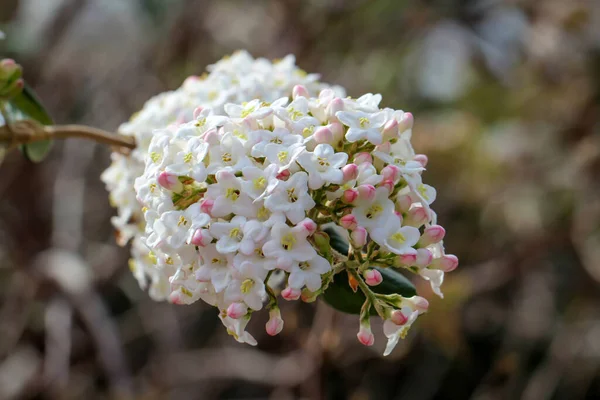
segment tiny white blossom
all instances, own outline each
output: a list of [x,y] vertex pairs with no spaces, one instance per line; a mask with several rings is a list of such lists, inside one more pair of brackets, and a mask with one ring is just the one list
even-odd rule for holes
[[342,184],[343,176],[341,169],[346,163],[349,156],[345,153],[336,153],[331,145],[325,144],[320,144],[315,147],[314,152],[305,152],[300,155],[298,159],[299,164],[308,172],[308,187],[313,190],[321,188],[325,184]]

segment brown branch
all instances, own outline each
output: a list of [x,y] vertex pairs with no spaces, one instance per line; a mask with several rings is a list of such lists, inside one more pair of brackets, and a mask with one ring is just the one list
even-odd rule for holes
[[92,140],[98,143],[114,146],[120,149],[134,149],[136,145],[133,137],[110,133],[97,128],[81,125],[56,125],[44,126],[33,120],[22,120],[13,122],[10,126],[6,125],[0,127],[0,143],[6,143],[10,145],[14,145],[25,144],[45,140],[75,138],[80,138]]

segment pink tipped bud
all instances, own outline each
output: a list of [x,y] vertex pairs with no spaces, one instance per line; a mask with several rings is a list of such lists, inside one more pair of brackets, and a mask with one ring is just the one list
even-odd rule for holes
[[342,198],[341,198],[344,203],[349,204],[353,203],[358,197],[359,193],[356,189],[348,189],[343,192]]
[[438,243],[444,238],[445,234],[445,230],[442,226],[438,225],[433,225],[426,228],[418,243],[418,246],[425,247],[431,244]]
[[363,276],[365,280],[365,283],[370,286],[376,286],[380,284],[383,280],[383,278],[381,274],[378,270],[374,269],[369,269],[363,272]]
[[200,106],[199,106],[195,108],[193,112],[193,118],[195,119],[199,118],[198,117],[204,109],[204,107]]
[[283,319],[281,317],[280,309],[276,308],[269,312],[270,317],[266,325],[266,331],[270,336],[274,336],[278,334],[282,331],[284,323]]
[[372,333],[369,325],[365,325],[361,324],[359,331],[357,334],[357,337],[360,343],[366,346],[372,346],[374,343],[374,337],[373,333]]
[[400,122],[399,120],[398,129],[401,134],[402,133],[409,129],[412,129],[414,122],[414,118],[412,114],[408,112],[404,114],[402,118]]
[[212,129],[206,132],[205,132],[203,136],[202,137],[204,141],[211,145],[218,145],[220,141],[219,135],[216,129]]
[[413,159],[413,160],[419,162],[425,168],[428,162],[428,158],[426,155],[422,154],[417,154]]
[[457,268],[458,264],[458,258],[454,255],[449,254],[443,256],[439,258],[434,259],[431,263],[430,268],[437,269],[441,270],[445,272],[450,272]]
[[412,207],[408,212],[404,220],[404,224],[418,228],[425,224],[428,220],[428,215],[426,209],[423,207]]
[[382,181],[380,185],[380,187],[384,187],[388,192],[390,195],[394,190],[394,182],[391,180],[387,179],[383,181]]
[[390,180],[394,182],[398,182],[397,181],[400,177],[400,168],[395,165],[389,164],[391,165],[388,165],[382,169],[381,174],[383,176],[384,180]]
[[326,114],[332,119],[334,119],[337,112],[342,111],[344,108],[344,103],[342,99],[338,97],[337,97],[332,100],[331,101],[326,108]]
[[354,215],[350,214],[347,214],[340,219],[340,225],[345,229],[353,231],[357,226],[357,221]]
[[225,180],[231,180],[235,179],[235,174],[229,170],[218,170],[215,175],[217,182],[221,182]]
[[425,298],[418,296],[412,296],[414,297],[404,299],[404,302],[405,301],[410,304],[413,309],[418,311],[421,314],[427,311],[429,307],[429,303]]
[[309,98],[310,96],[308,91],[307,88],[301,85],[297,85],[293,87],[292,96],[295,100],[298,97],[302,97]]
[[393,323],[400,326],[405,324],[408,320],[407,316],[403,314],[400,310],[394,310],[391,314],[390,319]]
[[233,303],[227,308],[226,313],[227,311],[227,316],[234,319],[238,319],[247,314],[248,308],[245,303],[235,302],[237,303]]
[[417,254],[415,262],[415,265],[421,268],[428,266],[432,262],[433,258],[433,255],[430,250],[423,248],[419,249],[417,249]]
[[185,304],[183,300],[182,295],[180,291],[174,291],[169,294],[169,302],[176,305],[181,305]]
[[407,195],[402,195],[397,197],[396,204],[398,209],[402,212],[407,212],[410,208],[414,201],[410,194],[405,194]]
[[276,177],[277,179],[285,181],[289,178],[290,174],[290,171],[286,169],[278,173]]
[[395,258],[395,265],[398,266],[412,266],[416,264],[417,256],[417,254],[402,254],[404,255],[400,255]]
[[309,218],[306,218],[300,222],[297,226],[301,227],[302,230],[306,232],[307,236],[311,235],[315,232],[317,228],[317,224],[313,220]]
[[317,128],[313,136],[316,143],[323,144],[328,144],[333,143],[334,138],[333,133],[327,126],[324,126]]
[[296,289],[289,286],[288,286],[281,292],[281,296],[286,300],[290,301],[299,299],[301,295],[301,291],[300,289]]
[[343,182],[347,182],[351,180],[355,180],[358,176],[358,171],[359,173],[358,166],[355,164],[348,164],[342,168],[343,176]]
[[359,248],[364,246],[366,244],[367,240],[367,232],[365,228],[361,226],[357,227],[351,232],[350,237],[353,247]]
[[363,185],[358,186],[357,191],[358,189],[358,196],[360,200],[366,201],[370,201],[374,200],[376,192],[376,188],[372,185],[367,184],[363,184]]
[[212,237],[207,229],[197,229],[192,236],[190,243],[193,245],[203,247],[207,245],[212,241],[213,237]]
[[366,162],[368,163],[372,163],[373,159],[370,153],[366,152],[362,152],[357,154],[356,154],[354,158],[354,163],[358,165],[362,165],[361,164]]
[[398,136],[398,122],[394,119],[392,119],[385,124],[383,130],[383,136],[387,138],[393,138]]
[[331,131],[333,135],[333,141],[337,143],[338,142],[344,138],[344,127],[341,123],[337,122],[333,122],[328,125],[328,126]]
[[176,192],[181,192],[183,189],[183,184],[179,180],[177,175],[166,173],[168,172],[164,171],[159,174],[157,179],[158,183],[163,187],[168,190]]
[[201,211],[205,213],[210,215],[213,207],[214,205],[214,200],[210,199],[205,199],[201,204]]

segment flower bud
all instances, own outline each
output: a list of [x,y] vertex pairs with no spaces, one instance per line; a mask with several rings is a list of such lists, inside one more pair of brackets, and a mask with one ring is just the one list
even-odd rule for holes
[[356,164],[350,163],[352,164],[348,164],[342,168],[343,176],[343,181],[344,183],[357,178],[358,176],[358,167]]
[[333,122],[328,125],[328,127],[331,131],[333,135],[333,142],[337,143],[338,142],[344,139],[344,127],[341,123],[337,122]]
[[285,181],[289,178],[290,174],[290,171],[286,169],[278,173],[276,177],[277,179]]
[[333,119],[335,117],[336,113],[343,110],[344,108],[344,103],[342,99],[338,97],[336,97],[330,102],[326,108],[326,113],[329,117]]
[[445,234],[445,230],[442,226],[438,225],[433,225],[428,227],[424,230],[423,234],[419,240],[418,245],[421,247],[425,247],[431,244],[438,243],[444,238]]
[[394,119],[389,120],[384,126],[383,131],[383,137],[389,140],[398,136],[398,122]]
[[403,314],[401,310],[394,310],[391,314],[390,319],[393,323],[400,326],[406,324],[407,320],[408,322],[408,318],[407,316]]
[[432,262],[433,258],[433,255],[430,250],[425,248],[420,248],[422,249],[417,249],[417,257],[416,255],[415,265],[421,268],[428,266]]
[[407,194],[399,196],[398,196],[396,200],[396,205],[400,212],[407,213],[413,203],[415,202],[411,194]]
[[315,302],[319,295],[319,293],[317,292],[313,292],[307,289],[308,288],[303,288],[301,292],[301,300],[306,303],[310,303]]
[[230,304],[226,312],[227,312],[227,316],[234,319],[238,319],[247,314],[248,308],[245,303],[237,302],[233,302],[235,303]]
[[356,189],[348,189],[344,191],[341,199],[344,203],[349,204],[353,203],[358,197],[359,193]]
[[312,237],[317,248],[321,254],[325,255],[331,253],[330,239],[326,232],[318,231],[314,233]]
[[380,187],[384,187],[388,192],[391,195],[394,190],[394,182],[391,180],[387,179],[383,181],[382,181],[380,185]]
[[365,201],[370,201],[374,200],[376,192],[376,188],[372,185],[366,184],[364,184],[357,187],[358,195],[359,199]]
[[193,245],[203,247],[207,245],[211,242],[213,238],[212,236],[207,229],[197,229],[192,236],[190,243]]
[[296,289],[289,286],[288,286],[281,292],[281,296],[286,300],[290,301],[299,299],[301,295],[301,291],[300,289]]
[[205,107],[199,106],[195,108],[193,112],[193,118],[196,119],[197,119],[199,115],[200,115],[204,108]]
[[321,144],[328,144],[333,143],[334,138],[333,133],[327,126],[324,126],[317,128],[313,136],[316,143]]
[[164,171],[158,175],[157,181],[161,186],[168,190],[178,193],[183,190],[183,184],[179,180],[177,175],[171,174]]
[[297,85],[293,87],[292,93],[292,97],[295,99],[298,97],[302,97],[309,98],[310,96],[308,92],[307,88],[301,85]]
[[439,258],[433,259],[429,267],[433,269],[437,269],[441,270],[445,272],[450,272],[457,268],[458,264],[458,259],[455,255],[447,254]]
[[301,227],[303,231],[305,231],[308,237],[309,236],[316,232],[317,226],[317,225],[313,220],[309,218],[306,218],[300,222],[297,226]]
[[418,296],[413,296],[409,298],[404,298],[406,299],[402,300],[410,305],[412,309],[419,311],[419,315],[427,311],[429,307],[429,303],[425,298]]
[[367,321],[367,323],[365,324],[361,323],[359,331],[357,335],[357,337],[360,343],[366,346],[372,346],[374,343],[374,336],[371,330],[370,326]]
[[388,165],[382,169],[381,174],[382,175],[384,180],[390,180],[394,182],[397,182],[400,177],[400,170],[398,166],[391,164]]
[[365,228],[361,226],[357,227],[351,232],[350,237],[353,247],[357,248],[361,248],[362,247],[366,244],[367,240],[367,232]]
[[12,59],[4,59],[0,61],[0,81],[14,81],[22,76],[22,67],[18,64]]
[[366,162],[368,163],[372,163],[373,159],[370,153],[366,152],[362,152],[357,154],[356,154],[354,158],[354,163],[358,165],[362,165],[361,164]]
[[279,308],[272,308],[269,313],[269,319],[265,327],[267,332],[270,336],[274,336],[278,334],[282,331],[284,323],[283,319],[281,318],[281,314]]
[[409,129],[412,129],[414,122],[414,118],[412,114],[413,113],[408,112],[404,114],[402,118],[400,122],[399,120],[398,129],[401,134],[402,133]]
[[402,267],[407,266],[412,266],[416,264],[417,256],[417,254],[404,254],[397,256],[394,260],[394,266]]
[[413,160],[419,162],[425,168],[428,162],[428,158],[426,155],[422,154],[418,154],[414,156]]
[[214,205],[214,200],[210,199],[206,199],[202,201],[201,206],[201,211],[205,213],[210,215],[213,207]]
[[423,207],[412,207],[408,212],[404,220],[404,224],[407,225],[419,228],[423,225],[428,221],[428,217],[426,209]]
[[383,280],[383,278],[381,274],[378,270],[374,269],[369,269],[363,272],[363,276],[365,280],[365,283],[370,286],[376,286],[380,284]]
[[203,136],[202,137],[204,141],[211,145],[217,145],[221,142],[220,141],[219,135],[216,129],[212,129],[206,132],[205,132]]
[[343,228],[349,230],[353,231],[352,230],[356,229],[357,225],[357,221],[355,216],[351,214],[347,214],[340,219],[340,224]]

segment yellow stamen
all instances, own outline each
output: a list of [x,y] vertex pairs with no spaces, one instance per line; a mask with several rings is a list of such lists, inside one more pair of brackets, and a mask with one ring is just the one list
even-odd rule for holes
[[281,238],[281,242],[282,246],[285,250],[291,250],[296,242],[296,238],[290,233],[288,233]]
[[287,160],[288,154],[288,152],[286,151],[280,151],[277,155],[278,158],[281,163],[283,163]]
[[365,117],[361,117],[360,119],[359,117],[359,123],[361,128],[366,128],[370,123],[369,119]]
[[255,284],[254,280],[250,279],[247,279],[243,281],[241,285],[241,290],[242,294],[248,294],[251,290]]

